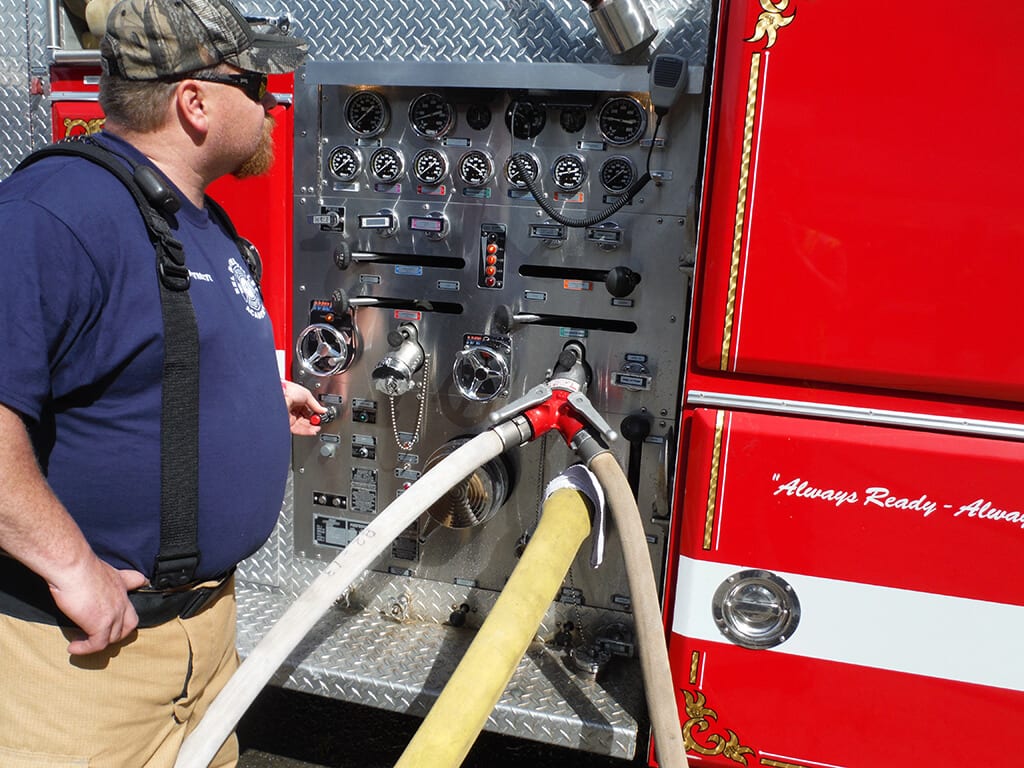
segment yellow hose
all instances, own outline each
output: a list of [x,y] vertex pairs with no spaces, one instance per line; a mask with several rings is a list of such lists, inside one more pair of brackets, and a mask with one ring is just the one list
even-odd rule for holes
[[553,492],[545,502],[540,522],[523,555],[485,622],[444,689],[397,763],[395,768],[455,768],[464,760],[534,637],[538,626],[559,589],[579,547],[590,531],[590,515],[581,492],[564,488]]

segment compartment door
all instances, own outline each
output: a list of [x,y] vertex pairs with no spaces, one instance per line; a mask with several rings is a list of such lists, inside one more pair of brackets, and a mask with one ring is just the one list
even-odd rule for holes
[[697,410],[693,416],[674,589],[670,651],[689,744],[716,765],[885,767],[979,765],[1018,766],[1019,756],[999,734],[1014,733],[1024,702],[1024,666],[1020,663],[1019,638],[1024,627],[1024,491],[1020,483],[1024,444],[873,426],[727,411]]
[[1024,242],[1024,218],[1019,213],[1018,180],[1024,170],[1024,147],[1016,118],[1021,95],[1018,35],[1024,17],[1018,0],[998,0],[975,9],[950,4],[898,3],[855,10],[841,3],[748,1],[728,3],[710,155],[698,365],[706,370],[1019,401],[1024,399],[1024,356],[1018,355]]

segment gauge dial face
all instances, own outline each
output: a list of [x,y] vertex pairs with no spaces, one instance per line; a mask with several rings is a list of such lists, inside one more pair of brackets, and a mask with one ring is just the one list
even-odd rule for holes
[[600,180],[605,189],[610,192],[618,194],[626,191],[633,183],[637,177],[636,167],[632,160],[623,156],[612,156],[605,160],[599,171]]
[[[540,165],[536,157],[531,153],[520,152],[515,154],[514,157],[519,158],[525,166],[528,178],[532,181],[537,179],[539,173]],[[527,185],[517,166],[510,157],[505,166],[505,174],[506,178],[511,185],[519,189],[525,189]]]
[[586,179],[587,173],[586,163],[581,156],[573,154],[563,154],[557,158],[552,166],[551,173],[553,181],[558,188],[564,191],[574,191],[580,188]]
[[390,109],[385,98],[377,92],[370,90],[362,90],[356,92],[349,97],[345,105],[344,111],[346,124],[357,135],[363,137],[375,136],[383,132],[388,126],[390,119]]
[[448,173],[448,164],[446,156],[439,150],[432,148],[427,148],[420,151],[413,160],[412,172],[416,179],[424,184],[437,185]]
[[488,182],[492,176],[494,171],[493,163],[489,155],[480,150],[471,150],[462,155],[458,163],[458,173],[461,180],[471,186],[482,186]]
[[635,142],[643,136],[647,125],[647,112],[639,102],[631,97],[614,97],[605,102],[598,115],[598,124],[600,132],[608,142],[618,145],[625,145]]
[[490,107],[486,104],[480,103],[469,104],[466,113],[466,121],[470,128],[477,130],[484,130],[489,126],[492,118]]
[[332,175],[343,182],[352,181],[359,174],[362,164],[361,158],[357,150],[349,146],[338,146],[331,150],[328,159],[328,166]]
[[421,136],[428,138],[440,138],[444,136],[454,127],[455,119],[455,110],[452,104],[438,93],[430,92],[417,96],[410,105],[409,112],[410,123],[414,131]]
[[562,110],[560,116],[560,125],[567,133],[577,133],[585,127],[587,116],[586,110],[580,107],[569,107]]
[[517,139],[531,139],[537,136],[546,125],[546,113],[544,108],[530,101],[524,100],[518,100],[510,103],[505,114],[505,124]]
[[369,167],[372,174],[381,181],[392,182],[400,178],[404,170],[404,161],[400,152],[390,147],[381,147],[374,151],[370,158]]

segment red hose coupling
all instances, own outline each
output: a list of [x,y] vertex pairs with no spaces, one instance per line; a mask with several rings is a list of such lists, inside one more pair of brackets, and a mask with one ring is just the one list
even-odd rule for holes
[[582,429],[588,427],[587,423],[581,420],[577,411],[567,400],[572,392],[562,389],[555,389],[547,401],[527,410],[523,414],[530,424],[535,439],[553,429],[557,430],[565,440],[567,444],[571,444],[572,438]]

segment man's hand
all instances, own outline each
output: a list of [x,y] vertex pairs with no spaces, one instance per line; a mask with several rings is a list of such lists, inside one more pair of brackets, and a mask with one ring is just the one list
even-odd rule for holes
[[92,555],[79,568],[69,569],[61,574],[60,578],[49,583],[51,593],[59,608],[81,631],[84,637],[70,641],[68,652],[73,655],[84,655],[94,653],[123,640],[138,626],[138,616],[127,596],[127,592],[145,585],[148,581],[143,574],[133,570],[118,570]]
[[320,428],[310,423],[310,416],[325,413],[327,410],[307,388],[296,383],[282,379],[282,387],[284,396],[290,416],[290,430],[293,434],[309,436],[318,434]]

